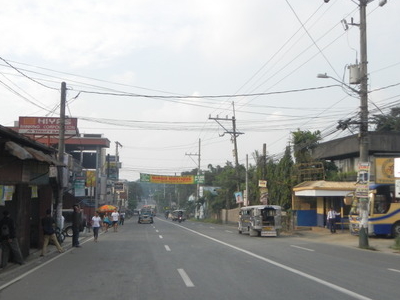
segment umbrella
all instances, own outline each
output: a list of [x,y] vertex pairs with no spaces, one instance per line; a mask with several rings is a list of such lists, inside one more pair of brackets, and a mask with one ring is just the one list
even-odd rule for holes
[[111,212],[115,210],[116,209],[118,208],[112,205],[104,205],[100,207],[96,210],[99,212]]

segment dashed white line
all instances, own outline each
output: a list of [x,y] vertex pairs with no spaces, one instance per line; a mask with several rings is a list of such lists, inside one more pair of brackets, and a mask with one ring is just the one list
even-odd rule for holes
[[312,252],[316,251],[315,250],[307,248],[294,245],[289,245],[292,247],[308,251]]
[[177,269],[184,282],[187,287],[194,287],[194,285],[192,281],[191,281],[189,277],[184,270],[185,269]]
[[158,238],[163,239],[163,236],[161,235],[158,236],[160,237]]
[[229,233],[233,233],[233,232],[229,230],[225,230],[225,232]]
[[301,276],[317,283],[325,286],[344,294],[359,300],[372,300],[372,298],[367,297],[357,293],[324,280],[296,269],[290,267],[275,261],[256,254],[247,250],[235,246],[212,237],[206,235],[191,229],[185,227],[181,227],[184,229],[206,238],[213,241],[226,246],[253,257],[270,264],[280,268],[297,275]]
[[160,230],[156,230],[157,234],[159,231]]
[[171,251],[170,247],[168,245],[164,245],[164,246],[166,250],[167,251]]

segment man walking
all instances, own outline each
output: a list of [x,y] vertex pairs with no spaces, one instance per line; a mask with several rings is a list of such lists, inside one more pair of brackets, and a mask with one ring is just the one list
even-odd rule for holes
[[47,247],[49,243],[50,239],[56,247],[59,253],[60,253],[64,252],[63,248],[60,245],[58,241],[55,233],[55,229],[56,225],[55,221],[51,215],[51,210],[47,208],[46,212],[46,216],[41,220],[43,231],[44,237],[44,241],[42,249],[41,254],[40,256],[44,256],[47,252]]
[[74,206],[73,204],[72,223],[73,236],[72,239],[72,247],[77,247],[77,248],[81,247],[79,241],[79,236],[80,230],[82,226],[82,218],[80,208],[76,203]]
[[327,215],[327,222],[329,227],[330,225],[330,229],[331,233],[336,233],[336,216],[340,214],[336,212],[332,206]]
[[111,215],[112,221],[114,232],[117,232],[118,230],[119,214],[117,211],[117,209],[115,209],[113,213]]

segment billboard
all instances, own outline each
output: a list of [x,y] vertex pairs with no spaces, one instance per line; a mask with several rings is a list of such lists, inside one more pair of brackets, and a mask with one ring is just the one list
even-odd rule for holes
[[194,175],[177,176],[157,175],[140,173],[140,181],[142,182],[146,182],[162,184],[199,184],[204,183],[204,175],[198,175],[200,176]]
[[[22,134],[29,134],[52,135],[58,135],[60,130],[60,118],[56,117],[19,117],[19,127],[18,132]],[[78,135],[77,124],[77,118],[65,118],[65,135]]]

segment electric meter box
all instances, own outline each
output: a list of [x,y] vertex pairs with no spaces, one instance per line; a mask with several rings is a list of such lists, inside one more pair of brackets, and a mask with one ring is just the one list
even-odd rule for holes
[[349,83],[352,84],[360,84],[361,80],[360,73],[360,68],[358,64],[354,65],[351,65],[348,67],[349,71]]

